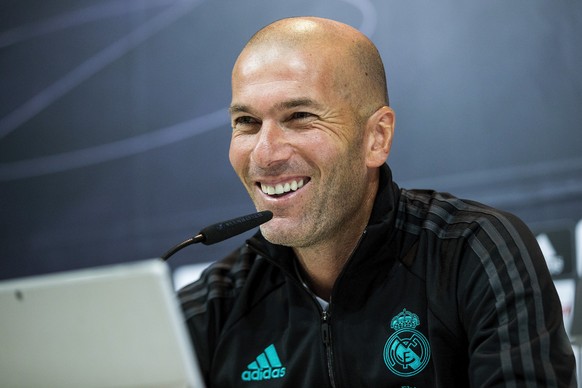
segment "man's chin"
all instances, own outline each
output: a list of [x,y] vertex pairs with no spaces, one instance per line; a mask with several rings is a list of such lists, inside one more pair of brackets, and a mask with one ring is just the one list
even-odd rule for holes
[[275,232],[271,230],[266,230],[262,228],[261,229],[261,233],[264,238],[269,242],[273,244],[280,245],[287,245],[288,239],[282,234],[278,232]]
[[300,240],[300,236],[298,236],[297,230],[293,231],[291,227],[274,227],[271,225],[267,225],[265,224],[260,227],[261,233],[266,240],[273,244],[286,246],[291,247],[297,246]]

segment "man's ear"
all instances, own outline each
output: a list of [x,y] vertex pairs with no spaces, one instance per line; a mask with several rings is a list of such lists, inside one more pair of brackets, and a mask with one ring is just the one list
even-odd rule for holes
[[395,113],[389,106],[384,106],[379,109],[368,119],[366,127],[367,138],[366,161],[367,167],[373,168],[375,167],[379,167],[385,163],[390,152],[394,130],[395,122]]

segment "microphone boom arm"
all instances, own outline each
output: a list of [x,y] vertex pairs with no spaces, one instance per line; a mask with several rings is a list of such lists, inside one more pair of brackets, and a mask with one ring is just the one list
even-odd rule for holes
[[210,245],[240,234],[252,229],[270,220],[273,216],[272,211],[262,211],[212,225],[201,230],[197,235],[178,244],[166,252],[161,258],[163,261],[167,261],[171,256],[180,250],[190,245],[202,242],[206,245]]
[[176,245],[169,250],[163,255],[162,254],[161,259],[166,262],[169,258],[180,250],[190,245],[198,243],[203,241],[204,240],[204,236],[203,235],[199,233],[199,234],[180,243]]

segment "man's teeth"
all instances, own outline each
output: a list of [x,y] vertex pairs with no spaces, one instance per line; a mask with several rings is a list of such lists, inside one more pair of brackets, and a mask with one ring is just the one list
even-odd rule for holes
[[296,180],[282,184],[277,184],[273,186],[271,185],[261,184],[261,189],[265,194],[272,195],[284,194],[290,191],[295,191],[303,186],[304,184],[303,180],[295,181]]

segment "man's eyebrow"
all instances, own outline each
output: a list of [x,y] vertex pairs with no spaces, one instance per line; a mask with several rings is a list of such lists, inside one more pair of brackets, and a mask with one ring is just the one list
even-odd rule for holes
[[234,104],[230,106],[229,109],[230,114],[238,113],[243,112],[249,112],[251,108],[245,105],[238,104]]
[[316,108],[320,106],[320,104],[313,100],[309,98],[299,98],[297,99],[293,99],[284,101],[278,104],[277,103],[277,108],[282,109],[291,109],[299,107],[312,107]]
[[[275,105],[275,109],[279,110],[283,110],[296,108],[301,107],[308,107],[319,108],[322,106],[314,100],[307,98],[297,98],[283,101]],[[234,104],[229,107],[229,111],[231,115],[235,113],[252,113],[252,107],[242,104]]]

